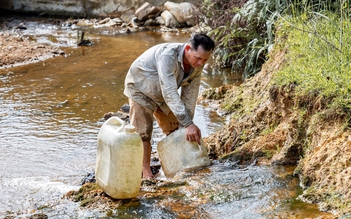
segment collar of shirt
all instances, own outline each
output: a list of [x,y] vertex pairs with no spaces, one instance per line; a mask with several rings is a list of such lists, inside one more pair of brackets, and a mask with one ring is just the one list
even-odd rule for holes
[[184,68],[183,61],[185,48],[187,44],[188,43],[185,43],[180,50],[178,56],[178,62],[181,63],[181,67],[182,67],[184,73]]

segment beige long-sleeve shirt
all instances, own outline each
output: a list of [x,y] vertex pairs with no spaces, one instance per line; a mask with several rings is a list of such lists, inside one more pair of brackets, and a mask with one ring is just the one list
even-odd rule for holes
[[[124,94],[136,102],[153,110],[158,106],[167,114],[172,111],[182,126],[186,127],[192,124],[200,83],[203,66],[195,69],[191,68],[188,76],[184,79],[184,74],[183,57],[186,44],[182,43],[164,43],[152,47],[146,51],[133,62],[126,76]],[[181,86],[181,94],[177,92]]]

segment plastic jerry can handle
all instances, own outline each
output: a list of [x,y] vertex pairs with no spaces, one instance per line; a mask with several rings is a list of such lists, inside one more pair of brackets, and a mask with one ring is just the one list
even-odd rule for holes
[[125,122],[123,120],[116,116],[113,116],[109,118],[106,122],[107,125],[112,126],[113,126],[116,131],[119,132],[120,132],[124,130]]

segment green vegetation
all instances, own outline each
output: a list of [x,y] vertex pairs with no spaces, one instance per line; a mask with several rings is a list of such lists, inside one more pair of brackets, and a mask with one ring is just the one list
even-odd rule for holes
[[351,21],[349,16],[341,16],[330,13],[332,12],[318,13],[305,13],[290,19],[283,18],[279,20],[279,28],[277,39],[285,39],[277,43],[279,47],[287,47],[287,64],[278,72],[274,76],[274,80],[277,85],[283,86],[291,84],[297,85],[296,90],[297,95],[303,96],[316,95],[325,99],[331,100],[329,107],[341,112],[347,113],[351,112],[351,68],[350,62],[351,58]]
[[[334,110],[340,115],[347,115],[351,113],[351,19],[351,13],[350,0],[339,0],[335,1],[327,0],[245,0],[232,1],[228,0],[204,0],[202,10],[206,18],[204,22],[208,24],[212,30],[209,34],[216,40],[217,46],[214,55],[217,64],[223,67],[231,67],[233,71],[243,72],[243,77],[247,78],[255,74],[260,70],[262,65],[268,58],[269,51],[273,48],[287,48],[287,62],[282,70],[275,74],[274,81],[278,86],[285,87],[294,86],[297,95],[308,97],[317,97],[327,103],[330,110],[329,114],[332,115]],[[237,107],[230,104],[226,107]]]
[[272,47],[274,41],[273,26],[277,14],[273,11],[284,9],[285,7],[277,8],[277,1],[254,0],[240,1],[204,0],[202,9],[206,17],[211,18],[205,21],[213,30],[208,34],[212,35],[217,42],[217,46],[214,52],[216,63],[223,67],[231,67],[233,71],[242,72],[245,78],[255,74],[260,70],[261,66],[266,60],[266,56],[268,49]]
[[271,123],[273,124],[269,124],[269,127],[267,124],[267,128],[263,129],[260,133],[261,136],[267,135],[273,133],[277,126],[277,124]]

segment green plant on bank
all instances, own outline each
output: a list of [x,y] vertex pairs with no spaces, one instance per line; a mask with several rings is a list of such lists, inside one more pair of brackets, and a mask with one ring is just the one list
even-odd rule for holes
[[304,125],[305,120],[305,116],[307,112],[307,109],[306,108],[302,108],[298,110],[299,115],[298,118],[298,122],[297,120],[298,124],[298,127],[303,127]]
[[279,124],[273,123],[269,124],[269,128],[268,126],[267,128],[262,130],[260,134],[262,136],[263,136],[273,133],[276,128],[278,125]]
[[277,1],[254,0],[242,1],[235,1],[205,0],[202,9],[207,17],[211,19],[204,21],[213,29],[209,34],[214,37],[217,43],[216,49],[214,53],[216,64],[222,67],[231,67],[233,71],[239,72],[243,72],[243,76],[246,78],[256,73],[260,70],[261,66],[266,60],[266,55],[268,50],[273,44],[274,39],[273,28],[274,21],[276,18],[276,14],[270,12],[276,10],[275,5]]
[[239,137],[241,140],[241,141],[246,142],[248,138],[248,133],[247,135],[248,130],[244,129]]
[[254,75],[260,71],[262,65],[267,59],[267,55],[274,44],[276,24],[277,19],[282,16],[287,15],[291,17],[297,17],[301,14],[306,12],[318,14],[324,11],[330,11],[342,17],[350,14],[349,0],[340,0],[338,1],[332,0],[241,0],[204,0],[201,8],[203,15],[203,22],[210,26],[212,30],[209,34],[216,40],[217,46],[214,55],[216,63],[221,67],[231,67],[233,72],[243,72],[243,77],[247,78]]
[[276,152],[275,150],[263,150],[262,152],[264,153],[264,157],[268,159],[271,159]]
[[341,133],[347,130],[347,128],[348,130],[350,125],[348,124],[351,124],[351,118],[349,117],[351,117],[350,113],[347,117],[346,115],[345,121],[341,129],[340,128],[340,133]]
[[[296,17],[290,18],[282,17],[279,21],[279,30],[277,39],[283,39],[278,46],[287,47],[287,64],[278,72],[274,76],[274,82],[278,85],[283,86],[295,83],[297,95],[305,96],[315,94],[326,99],[331,98],[330,108],[340,109],[342,113],[351,114],[351,67],[350,63],[351,57],[351,20],[349,15],[350,11],[345,0],[343,5],[341,3],[340,14],[335,14],[328,11],[322,12],[306,12]],[[347,9],[347,13],[345,13],[344,9]]]
[[[234,111],[241,115],[242,110],[243,106],[243,100],[240,98],[237,99],[231,102],[230,101],[226,101],[221,104],[221,108],[226,112],[234,112]],[[227,97],[226,99],[228,99]]]
[[[312,146],[311,145],[311,141],[306,139],[302,142],[303,156],[308,154],[312,152],[313,150]],[[301,159],[305,158],[303,157],[299,158]]]

